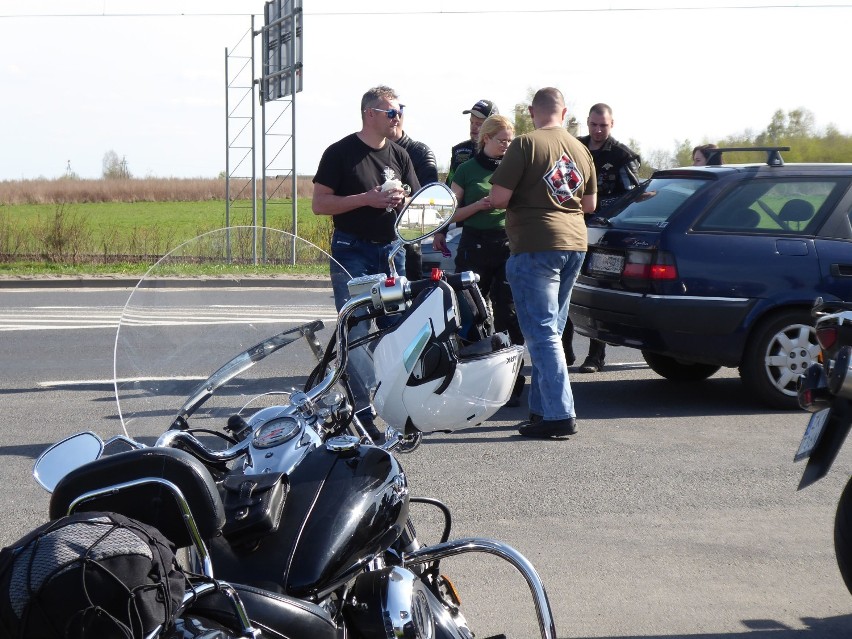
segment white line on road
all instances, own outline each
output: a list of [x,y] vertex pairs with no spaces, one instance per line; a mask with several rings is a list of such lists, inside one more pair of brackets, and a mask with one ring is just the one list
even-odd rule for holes
[[[75,386],[107,385],[114,386],[114,379],[94,379],[92,380],[65,380],[47,381],[39,382],[37,386],[45,388]],[[204,381],[206,378],[202,376],[167,376],[163,377],[151,377],[121,378],[117,381],[120,383],[128,383],[156,381]]]
[[331,324],[338,318],[332,305],[292,305],[287,307],[261,306],[236,306],[214,305],[216,306],[143,309],[124,309],[117,307],[26,307],[12,309],[0,309],[0,332],[15,331],[99,329],[117,327],[120,321],[127,325],[144,326],[198,326],[222,324],[269,324],[273,323],[296,324],[319,319]]

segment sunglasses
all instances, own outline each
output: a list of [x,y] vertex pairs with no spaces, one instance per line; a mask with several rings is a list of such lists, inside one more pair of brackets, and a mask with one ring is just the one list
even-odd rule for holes
[[396,117],[402,118],[403,114],[404,105],[400,105],[399,109],[388,109],[388,110],[372,107],[370,108],[373,110],[385,113],[387,114],[388,119],[393,119]]

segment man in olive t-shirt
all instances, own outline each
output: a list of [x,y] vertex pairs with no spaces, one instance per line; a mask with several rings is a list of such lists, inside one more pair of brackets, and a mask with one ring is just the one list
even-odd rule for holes
[[514,138],[492,178],[491,201],[495,208],[506,208],[506,227],[511,253],[505,269],[516,304],[518,318],[532,362],[532,378],[529,397],[530,421],[520,424],[519,431],[524,436],[542,438],[567,436],[576,433],[576,415],[561,338],[567,318],[570,296],[585,255],[587,240],[584,214],[594,212],[597,198],[596,172],[589,150],[562,126],[567,112],[561,92],[554,88],[544,88],[537,92],[529,109],[536,131]]

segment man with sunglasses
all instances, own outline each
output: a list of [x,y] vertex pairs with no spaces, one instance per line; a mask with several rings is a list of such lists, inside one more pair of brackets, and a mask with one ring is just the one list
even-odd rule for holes
[[[315,176],[312,209],[315,214],[332,216],[334,230],[331,242],[331,278],[336,307],[340,309],[349,297],[347,284],[350,278],[387,272],[389,257],[395,237],[394,227],[398,211],[406,198],[406,191],[399,187],[382,190],[385,183],[394,179],[416,191],[420,186],[410,158],[405,150],[391,141],[397,136],[403,109],[394,90],[386,86],[379,86],[366,91],[361,100],[361,130],[349,135],[328,147],[323,154]],[[360,347],[350,354],[347,370],[355,401],[356,414],[373,439],[381,435],[374,425],[368,389],[373,382],[372,367],[367,353]],[[404,252],[395,257],[397,272],[405,275]],[[367,323],[363,322],[349,334],[353,339],[367,332]]]

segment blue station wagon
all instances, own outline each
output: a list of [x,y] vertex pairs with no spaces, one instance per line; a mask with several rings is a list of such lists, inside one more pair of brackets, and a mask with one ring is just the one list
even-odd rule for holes
[[778,148],[759,148],[767,153],[767,163],[682,168],[656,171],[650,180],[625,195],[611,217],[591,219],[587,257],[571,298],[570,314],[578,333],[613,344],[640,349],[646,362],[658,374],[675,381],[703,381],[723,367],[738,367],[742,380],[759,400],[775,408],[795,408],[797,379],[819,355],[810,310],[816,298],[852,301],[852,164],[784,164]]

